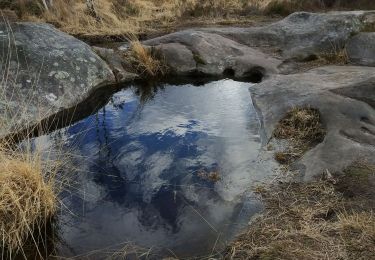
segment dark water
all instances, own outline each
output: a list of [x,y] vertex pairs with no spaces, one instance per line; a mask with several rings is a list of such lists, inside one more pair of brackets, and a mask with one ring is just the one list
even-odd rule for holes
[[124,247],[130,250],[131,243],[143,248],[152,248],[152,253],[185,257],[199,256],[220,252],[227,242],[246,225],[251,215],[259,211],[261,207],[249,190],[252,184],[264,178],[264,163],[259,158],[260,141],[259,132],[260,125],[250,97],[249,88],[252,84],[222,80],[197,87],[188,84],[179,86],[163,84],[151,95],[134,86],[116,93],[108,104],[97,113],[69,127],[37,139],[37,143],[47,146],[62,141],[65,147],[77,154],[76,160],[77,172],[73,172],[74,180],[69,191],[63,194],[63,207],[59,222],[59,255],[95,258],[107,257],[115,251]]

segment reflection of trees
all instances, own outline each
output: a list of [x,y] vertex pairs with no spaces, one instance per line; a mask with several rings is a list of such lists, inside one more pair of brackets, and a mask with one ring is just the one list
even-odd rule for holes
[[140,82],[136,85],[136,89],[135,93],[140,97],[140,101],[142,105],[148,101],[153,99],[157,92],[164,89],[166,85],[171,85],[180,86],[189,84],[190,85],[198,87],[203,86],[214,79],[207,77],[201,76],[203,77],[197,77],[193,78],[189,77],[184,78],[178,77],[179,78],[173,77],[169,78],[162,81],[152,81],[152,80]]
[[93,165],[91,170],[94,174],[94,181],[98,184],[105,187],[107,191],[107,199],[115,202],[119,204],[124,204],[125,200],[128,190],[125,175],[122,175],[121,171],[114,165],[113,161],[112,150],[112,146],[114,142],[110,136],[110,129],[108,129],[107,121],[107,111],[105,106],[100,112],[95,114],[95,125],[96,141],[98,145],[98,159]]
[[164,89],[164,86],[162,85],[156,84],[155,82],[149,81],[150,82],[145,82],[137,86],[136,87],[135,93],[140,97],[140,103],[143,105],[154,98],[159,89]]

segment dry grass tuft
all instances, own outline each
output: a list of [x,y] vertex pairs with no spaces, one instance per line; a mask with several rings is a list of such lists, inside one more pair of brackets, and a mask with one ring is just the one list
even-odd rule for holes
[[328,52],[320,56],[322,57],[319,58],[323,59],[324,63],[326,64],[345,65],[349,63],[349,58],[347,53],[346,48],[342,48],[333,44],[332,43],[332,48],[331,52]]
[[78,0],[52,0],[53,5],[46,10],[41,0],[0,0],[0,8],[9,8],[15,10],[22,20],[45,21],[56,25],[62,30],[71,34],[88,37],[119,36],[129,33],[141,33],[157,31],[163,28],[168,30],[179,24],[193,20],[205,24],[228,23],[232,24],[238,21],[244,21],[243,17],[247,17],[246,21],[254,20],[254,14],[285,15],[298,11],[313,11],[339,9],[375,9],[375,2],[371,0],[359,0],[355,1],[343,0],[226,0],[160,0],[156,1],[150,0],[98,0],[94,1]]
[[288,111],[285,117],[279,122],[274,131],[273,136],[278,139],[285,139],[289,141],[290,145],[286,151],[276,153],[275,157],[280,163],[287,164],[301,157],[303,153],[323,140],[325,135],[325,131],[321,122],[321,117],[319,112],[317,109],[302,107],[296,107]]
[[92,15],[92,9],[86,4],[86,0],[53,0],[53,5],[46,11],[41,4],[40,0],[18,0],[14,1],[4,0],[0,0],[0,6],[11,8],[17,11],[22,20],[45,21],[54,24],[64,31],[74,35],[87,36],[120,36],[130,33],[141,33],[158,31],[162,28],[167,29],[172,27],[179,23],[183,20],[188,21],[192,18],[204,18],[205,22],[211,22],[213,23],[237,20],[246,15],[266,5],[271,0],[251,0],[247,1],[239,0],[162,0],[155,1],[151,0],[101,0],[91,1],[94,5],[95,15]]
[[[42,153],[29,137],[36,130],[44,127],[40,126],[31,127],[25,118],[29,108],[29,102],[15,85],[13,75],[17,75],[17,71],[10,67],[8,60],[3,60],[2,69],[8,72],[8,77],[4,74],[0,86],[1,90],[0,97],[1,102],[0,111],[0,211],[0,248],[2,259],[12,259],[18,257],[27,259],[30,253],[39,258],[43,258],[40,248],[46,249],[47,239],[47,230],[50,225],[58,206],[57,196],[62,184],[60,177],[56,179],[57,171],[61,165],[58,160],[49,158],[56,156],[51,154]],[[9,105],[14,103],[19,107],[17,111]],[[9,38],[9,45],[13,44],[14,39]],[[10,51],[6,56],[10,57],[14,53]],[[39,118],[43,118],[42,113]],[[30,98],[38,98],[33,96]]]
[[133,68],[135,68],[135,71],[141,75],[148,77],[152,77],[163,76],[168,72],[168,68],[164,61],[163,57],[157,52],[154,48],[145,46],[137,39],[135,37],[131,37],[129,41],[130,43],[129,51],[125,54],[127,59],[131,63]]
[[[31,100],[40,100],[37,95],[35,90],[37,86],[33,84],[26,96],[17,85],[17,78],[20,67],[18,63],[13,64],[13,55],[18,57],[16,49],[12,49],[16,44],[9,22],[3,17],[4,21],[8,27],[8,41],[2,42],[9,47],[3,50],[3,57],[0,66],[3,75],[0,84],[0,189],[0,243],[1,259],[7,259],[30,258],[43,259],[50,247],[49,242],[50,228],[58,206],[58,195],[65,183],[61,176],[57,176],[57,171],[61,169],[62,163],[67,163],[66,153],[63,157],[64,161],[57,160],[61,157],[59,147],[50,147],[51,151],[41,150],[37,142],[29,139],[39,130],[50,129],[50,125],[43,123],[42,119],[46,117],[44,113],[49,112],[41,110],[37,104],[32,109],[36,119],[42,121],[35,125],[28,123],[34,119],[30,114]],[[25,7],[31,1],[24,0]],[[30,257],[31,253],[36,257]]]
[[50,221],[57,209],[57,195],[55,181],[55,163],[52,168],[50,163],[45,163],[38,154],[28,152],[22,153],[15,152],[4,148],[0,148],[0,238],[3,252],[9,252],[9,254],[22,253],[23,248],[28,240],[36,241],[34,235],[36,229],[40,229]]
[[320,140],[325,132],[322,129],[319,111],[315,109],[311,108],[304,108],[296,107],[288,111],[286,115],[279,123],[274,132],[274,137],[281,139],[294,139],[297,141],[303,141],[312,142],[316,140]]
[[[266,208],[264,214],[252,221],[247,232],[237,238],[227,250],[226,259],[332,259],[371,259],[375,254],[375,215],[371,206],[353,207],[357,200],[345,197],[332,182],[321,180],[307,184],[299,183],[286,183],[259,189]],[[372,201],[375,195],[375,183],[372,182]],[[370,175],[366,175],[367,179],[375,177],[375,170]],[[346,180],[349,186],[353,178]],[[368,181],[362,183],[367,186]]]

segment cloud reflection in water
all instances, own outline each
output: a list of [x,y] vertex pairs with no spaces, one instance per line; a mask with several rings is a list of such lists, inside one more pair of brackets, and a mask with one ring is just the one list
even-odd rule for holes
[[[259,123],[248,89],[251,85],[230,80],[222,80],[199,87],[189,85],[177,86],[165,85],[150,98],[137,95],[137,87],[131,87],[115,94],[108,105],[95,114],[61,131],[67,147],[75,149],[86,158],[79,163],[81,168],[89,171],[85,174],[79,174],[78,179],[80,195],[68,195],[63,201],[75,215],[65,213],[61,220],[62,236],[67,245],[62,246],[62,254],[68,256],[80,254],[128,241],[132,241],[144,247],[156,246],[169,248],[182,255],[210,253],[219,233],[222,243],[231,237],[248,220],[250,215],[259,210],[259,204],[254,200],[246,200],[247,204],[243,204],[244,197],[251,196],[249,189],[252,183],[264,179],[264,172],[258,173],[262,165],[258,158],[260,146]],[[210,172],[215,170],[220,176],[220,181],[214,182],[198,177],[200,171]]]

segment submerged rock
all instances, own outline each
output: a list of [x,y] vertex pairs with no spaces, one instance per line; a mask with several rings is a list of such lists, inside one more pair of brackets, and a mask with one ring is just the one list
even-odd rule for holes
[[0,108],[2,115],[3,124],[0,135],[5,135],[12,131],[17,131],[27,126],[31,126],[40,121],[65,109],[72,108],[87,98],[93,91],[101,86],[115,82],[114,75],[106,63],[92,51],[91,47],[75,38],[57,30],[52,26],[47,24],[27,23],[0,23],[0,42],[2,46],[1,59],[1,71],[2,79],[1,83]]
[[349,40],[347,47],[347,51],[348,57],[351,63],[354,64],[368,66],[375,66],[375,33],[374,32],[370,33],[360,33]]
[[276,75],[260,84],[256,85],[251,89],[254,103],[257,108],[263,123],[264,131],[267,141],[271,138],[276,125],[289,109],[293,107],[310,107],[318,109],[321,114],[322,121],[327,132],[324,141],[308,152],[292,166],[304,172],[304,179],[308,180],[320,174],[327,169],[332,172],[339,171],[358,160],[366,160],[375,163],[375,76],[375,68],[350,66],[327,66],[299,74],[289,75]]

